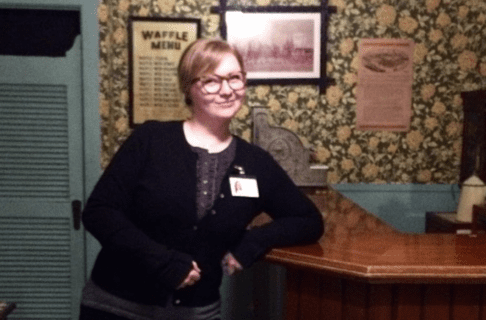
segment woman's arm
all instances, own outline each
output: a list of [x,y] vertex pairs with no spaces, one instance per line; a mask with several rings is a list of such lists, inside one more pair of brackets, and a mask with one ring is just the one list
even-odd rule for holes
[[117,153],[99,180],[89,198],[83,213],[83,223],[87,230],[100,242],[103,247],[117,254],[125,256],[129,259],[139,262],[147,272],[166,285],[175,288],[181,284],[192,268],[192,259],[189,255],[169,249],[149,237],[130,220],[130,207],[132,203],[133,192],[145,163],[149,146],[150,126],[142,126],[130,136]]
[[264,226],[252,229],[246,232],[239,244],[232,252],[236,259],[245,267],[249,266],[273,247],[278,247],[307,244],[317,241],[322,235],[324,231],[324,223],[322,215],[312,201],[296,186],[288,175],[270,155],[266,153],[258,159],[261,174],[257,177],[260,190],[260,195],[264,212],[268,214],[273,218],[272,222]]

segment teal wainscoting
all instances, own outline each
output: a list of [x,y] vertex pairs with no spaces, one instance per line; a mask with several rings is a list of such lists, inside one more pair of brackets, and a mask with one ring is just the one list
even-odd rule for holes
[[365,209],[392,225],[399,230],[405,232],[421,233],[425,231],[425,215],[427,211],[456,211],[460,190],[458,185],[441,184],[429,185],[414,184],[400,185],[380,185],[358,184],[338,184],[332,186],[337,190],[350,199]]

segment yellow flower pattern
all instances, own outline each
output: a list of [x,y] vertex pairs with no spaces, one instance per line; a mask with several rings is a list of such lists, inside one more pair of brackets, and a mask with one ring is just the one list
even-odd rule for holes
[[176,1],[174,0],[158,0],[157,3],[158,6],[161,11],[162,12],[166,13],[170,13],[174,7]]
[[451,20],[450,16],[446,13],[444,12],[440,12],[436,20],[436,23],[439,27],[444,28],[451,24]]
[[[329,0],[329,5],[336,6],[337,12],[329,16],[327,59],[325,67],[328,76],[336,81],[321,94],[314,85],[270,85],[248,86],[246,101],[232,123],[232,131],[247,141],[251,141],[251,109],[255,106],[268,106],[270,124],[286,128],[296,133],[305,146],[313,150],[315,162],[329,166],[328,181],[332,183],[457,183],[462,149],[462,133],[463,103],[460,92],[486,88],[486,2],[482,0],[433,0],[411,1],[369,0]],[[100,0],[98,11],[100,35],[100,93],[99,106],[102,129],[102,154],[101,163],[104,168],[131,130],[128,125],[129,106],[128,51],[128,37],[127,28],[129,16],[201,18],[202,37],[219,37],[220,15],[211,13],[210,7],[218,5],[218,0]],[[408,132],[373,132],[356,130],[356,90],[359,85],[357,77],[359,62],[357,43],[363,38],[406,38],[414,41],[414,75],[411,124]],[[238,2],[251,6],[320,6],[320,0],[246,0]]]
[[342,42],[340,46],[340,50],[342,55],[345,56],[349,54],[353,51],[354,47],[354,42],[351,38],[347,38]]
[[418,26],[418,22],[413,18],[408,16],[406,16],[399,19],[399,26],[400,30],[401,30],[409,34],[410,34],[414,33]]
[[436,114],[437,115],[443,115],[441,114],[445,113],[446,109],[445,105],[441,102],[435,102],[433,106],[432,107],[432,113]]
[[378,23],[385,26],[391,26],[395,21],[396,17],[396,13],[395,8],[390,5],[385,4],[378,9],[376,15]]
[[347,126],[342,126],[344,127],[339,127],[337,131],[337,135],[338,139],[340,142],[344,142],[348,140],[351,135],[351,129]]
[[436,10],[440,4],[441,2],[441,0],[426,0],[426,7],[428,12],[432,12]]
[[474,52],[467,50],[465,50],[459,55],[458,60],[459,65],[462,70],[467,71],[475,68],[478,62],[476,54]]
[[109,15],[109,10],[107,6],[102,4],[98,8],[98,19],[100,23],[105,23],[108,21]]
[[423,135],[418,131],[414,130],[416,131],[412,131],[407,134],[406,139],[408,145],[410,149],[414,150],[418,150],[421,146],[422,143],[424,139]]
[[432,29],[429,33],[429,40],[434,43],[438,43],[443,37],[443,34],[441,30],[436,29]]
[[418,174],[417,178],[418,182],[425,183],[430,182],[432,178],[432,174],[430,170],[421,170]]
[[423,59],[427,56],[428,52],[427,46],[423,43],[419,43],[415,45],[414,54],[414,63],[418,65],[419,64],[420,64],[425,60]]
[[456,50],[464,50],[468,44],[469,40],[469,38],[464,35],[465,34],[459,33],[455,35],[454,36],[451,41],[452,48],[453,48]]

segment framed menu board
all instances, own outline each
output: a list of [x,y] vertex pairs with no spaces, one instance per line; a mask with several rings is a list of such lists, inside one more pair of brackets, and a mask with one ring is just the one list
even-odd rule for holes
[[200,37],[201,19],[129,17],[129,77],[130,107],[130,126],[135,126],[149,120],[181,120],[187,117],[188,110],[185,106],[179,90],[177,69],[180,58],[187,46]]

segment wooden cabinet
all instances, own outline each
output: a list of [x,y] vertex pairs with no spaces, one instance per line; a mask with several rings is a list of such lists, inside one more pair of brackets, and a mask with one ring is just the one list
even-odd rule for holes
[[408,320],[419,319],[486,319],[486,235],[457,235],[452,233],[418,234],[401,233],[333,190],[329,190],[310,196],[322,211],[326,219],[326,233],[318,243],[307,246],[275,249],[265,256],[268,262],[284,265],[287,269],[287,291],[286,320],[341,319],[368,319],[373,320],[404,319]]
[[486,204],[479,206],[473,206],[473,217],[472,222],[463,222],[456,219],[457,214],[454,212],[426,212],[425,231],[427,233],[448,233],[467,234],[486,233]]

